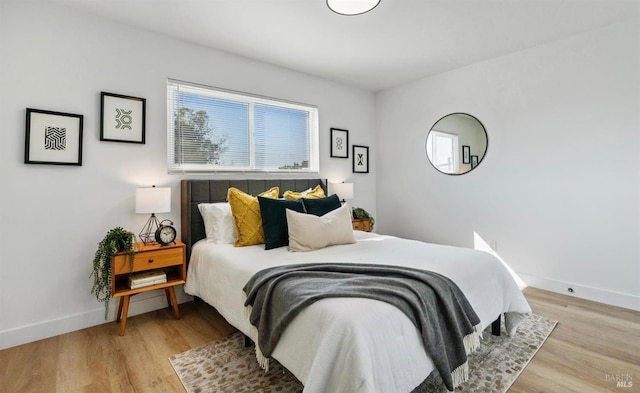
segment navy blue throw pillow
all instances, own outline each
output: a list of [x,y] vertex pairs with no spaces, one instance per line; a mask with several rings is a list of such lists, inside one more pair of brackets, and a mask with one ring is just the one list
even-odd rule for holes
[[306,213],[311,214],[318,216],[322,216],[329,212],[341,207],[341,203],[337,195],[335,194],[325,198],[313,199],[302,198],[302,199]]
[[273,199],[258,196],[258,200],[259,204],[265,238],[265,250],[273,249],[284,246],[288,246],[289,242],[288,235],[288,228],[286,216],[286,209],[290,209],[297,212],[304,212],[302,201],[294,201],[282,199]]

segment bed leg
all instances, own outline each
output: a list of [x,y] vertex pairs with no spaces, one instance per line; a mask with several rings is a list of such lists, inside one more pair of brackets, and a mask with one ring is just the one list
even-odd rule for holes
[[251,347],[253,343],[251,339],[248,336],[244,335],[243,334],[244,340],[244,347],[246,348]]
[[497,316],[499,317],[491,324],[491,331],[494,336],[500,336],[501,334],[501,316]]

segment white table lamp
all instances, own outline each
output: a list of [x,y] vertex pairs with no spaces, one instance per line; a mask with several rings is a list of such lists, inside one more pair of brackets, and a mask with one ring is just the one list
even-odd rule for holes
[[354,199],[354,190],[353,183],[347,183],[343,182],[341,183],[332,183],[331,186],[332,192],[338,195],[339,198],[341,198],[341,203],[345,203],[347,199]]

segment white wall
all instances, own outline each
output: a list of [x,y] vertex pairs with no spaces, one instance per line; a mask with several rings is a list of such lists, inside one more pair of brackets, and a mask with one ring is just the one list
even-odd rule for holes
[[[321,176],[335,182],[347,180],[355,183],[354,205],[364,207],[375,215],[375,194],[374,97],[371,93],[288,70],[152,34],[52,4],[1,1],[0,12],[0,116],[2,120],[0,156],[0,349],[72,330],[103,323],[103,308],[90,293],[92,261],[96,246],[109,228],[120,226],[138,233],[148,217],[134,214],[135,187],[155,185],[172,187],[172,212],[160,217],[173,219],[179,227],[179,180],[193,176],[168,175],[166,162],[166,79],[172,78],[317,105],[320,113]],[[84,115],[83,166],[24,165],[25,113],[26,107]],[[146,144],[142,145],[99,141],[100,91],[147,98]],[[369,175],[351,174],[351,160],[329,158],[329,127],[349,129],[351,143],[371,146],[372,167]],[[138,295],[132,301],[131,315],[164,306],[163,292]],[[111,317],[116,309],[113,301]]]
[[[498,254],[533,286],[567,293],[567,287],[574,287],[575,295],[640,310],[640,46],[639,21],[635,20],[445,73],[376,94],[376,111],[378,160],[383,163],[377,170],[379,231],[433,242],[472,247],[474,230],[487,242],[497,241]],[[476,116],[486,127],[489,139],[488,154],[475,170],[463,176],[448,176],[437,172],[428,162],[423,148],[428,129],[442,116],[453,112],[465,112]]]

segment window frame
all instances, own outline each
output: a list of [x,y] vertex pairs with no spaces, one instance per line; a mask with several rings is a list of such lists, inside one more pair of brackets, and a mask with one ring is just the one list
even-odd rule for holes
[[[430,155],[431,161],[434,167],[441,172],[449,174],[456,174],[459,170],[459,157],[458,153],[459,149],[459,136],[456,134],[431,129],[430,133],[433,139],[427,141],[428,143],[427,149],[430,149]],[[451,141],[451,162],[446,165],[451,167],[451,171],[444,170],[436,162],[439,156],[437,146],[436,138],[443,138]]]
[[[235,173],[239,172],[246,173],[294,173],[315,174],[319,173],[319,119],[317,106],[270,97],[177,80],[173,79],[167,79],[167,157],[168,173],[172,174],[193,173],[217,173],[224,172]],[[228,166],[209,164],[175,163],[175,143],[176,139],[174,115],[176,90],[181,89],[194,94],[241,103],[248,105],[248,122],[249,134],[248,138],[249,166]],[[307,125],[308,129],[308,145],[309,163],[308,168],[294,169],[261,169],[254,167],[256,162],[254,141],[255,137],[254,104],[258,104],[303,111],[308,113]]]

